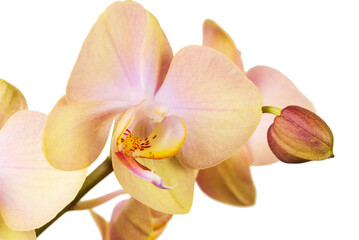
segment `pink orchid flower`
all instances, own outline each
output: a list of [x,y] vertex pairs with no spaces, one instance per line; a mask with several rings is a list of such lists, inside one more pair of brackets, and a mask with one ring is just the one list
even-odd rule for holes
[[36,239],[34,229],[38,228],[47,223],[74,198],[81,187],[86,177],[86,170],[82,170],[73,172],[67,172],[55,169],[48,163],[42,151],[42,135],[46,117],[44,114],[27,110],[26,100],[18,89],[5,81],[0,79],[0,117],[1,121],[0,130],[0,180],[1,184],[0,191],[0,239],[5,239],[9,240],[16,239]]
[[165,229],[166,226],[172,217],[172,215],[159,212],[152,209],[146,206],[132,198],[122,201],[114,207],[110,222],[108,222],[102,217],[92,210],[89,210],[99,229],[103,240],[122,240],[128,239],[145,240],[149,239],[153,240],[158,238]]
[[66,94],[56,105],[48,117],[43,140],[44,150],[49,162],[56,168],[70,170],[86,168],[98,157],[105,145],[112,123],[116,117],[115,128],[111,146],[114,172],[124,190],[137,200],[156,210],[169,213],[187,213],[191,205],[195,178],[195,170],[214,166],[233,154],[252,134],[260,120],[262,103],[260,92],[238,67],[225,56],[210,48],[199,46],[184,47],[174,57],[170,46],[156,18],[137,3],[130,1],[112,3],[99,18],[85,40],[67,85]]
[[[273,163],[279,161],[270,149],[267,142],[267,131],[269,127],[273,122],[275,115],[264,114],[258,126],[253,134],[245,145],[238,149],[236,153],[220,164],[214,167],[199,171],[197,181],[202,190],[211,197],[219,201],[230,204],[244,206],[253,205],[256,197],[256,190],[251,176],[250,165],[264,165]],[[275,106],[281,108],[291,105],[297,105],[308,109],[314,111],[313,105],[295,86],[288,78],[278,71],[272,68],[264,66],[257,66],[250,69],[246,74],[249,79],[252,80],[262,93],[264,106]],[[203,45],[217,50],[229,57],[238,67],[244,70],[241,53],[236,47],[235,43],[225,31],[212,20],[205,20],[203,27]]]

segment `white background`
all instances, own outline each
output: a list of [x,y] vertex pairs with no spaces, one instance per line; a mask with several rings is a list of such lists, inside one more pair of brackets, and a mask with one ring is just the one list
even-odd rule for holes
[[[231,1],[187,0],[141,0],[140,3],[157,17],[175,52],[188,44],[202,44],[202,23],[207,17],[217,21],[232,37],[241,51],[246,70],[255,65],[267,65],[275,68],[287,75],[314,104],[318,113],[330,125],[335,137],[334,152],[336,157],[330,160],[297,165],[289,165],[278,163],[268,166],[251,168],[257,189],[257,202],[254,207],[240,208],[224,205],[210,199],[196,187],[192,211],[186,215],[175,216],[160,239],[280,239],[359,239],[359,206],[358,108],[359,30],[359,10],[354,1],[283,1],[235,0]],[[64,1],[10,1],[0,0],[0,77],[15,85],[25,94],[30,109],[48,113],[56,102],[65,92],[66,83],[82,43],[92,25],[100,14],[112,2],[103,0]],[[39,239],[101,239],[88,211],[68,213],[45,232]],[[112,175],[87,195],[87,199],[121,188]],[[125,197],[121,197],[95,210],[109,219],[113,206]]]

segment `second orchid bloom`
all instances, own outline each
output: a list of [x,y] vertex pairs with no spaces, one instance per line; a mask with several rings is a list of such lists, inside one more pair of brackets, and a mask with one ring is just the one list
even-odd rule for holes
[[158,211],[174,214],[188,212],[192,203],[195,170],[215,166],[230,156],[245,143],[255,130],[261,118],[262,98],[258,89],[234,63],[224,55],[210,48],[199,46],[189,46],[182,49],[174,56],[166,37],[156,19],[140,5],[130,1],[113,3],[99,18],[91,30],[83,45],[67,85],[66,94],[56,105],[49,115],[45,128],[43,142],[45,154],[50,164],[57,168],[65,170],[74,170],[86,168],[97,159],[104,147],[114,118],[115,128],[111,146],[114,171],[124,190],[137,200]]

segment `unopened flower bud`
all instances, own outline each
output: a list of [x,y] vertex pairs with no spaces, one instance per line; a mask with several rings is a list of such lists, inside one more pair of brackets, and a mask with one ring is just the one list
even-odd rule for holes
[[286,163],[301,163],[313,160],[322,160],[334,157],[333,150],[333,134],[328,126],[319,116],[308,110],[298,106],[288,106],[282,110],[268,130],[267,137],[269,146],[278,159]]

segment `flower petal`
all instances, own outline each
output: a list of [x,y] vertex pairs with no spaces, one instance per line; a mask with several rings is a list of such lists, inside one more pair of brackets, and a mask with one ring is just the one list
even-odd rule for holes
[[81,187],[86,177],[86,170],[71,172],[60,171],[50,166],[45,157],[42,151],[41,140],[45,123],[46,116],[38,112],[26,111],[20,111],[12,116],[3,127],[0,133],[0,211],[7,225],[14,230],[25,231],[40,227],[49,221],[73,199]]
[[67,87],[67,96],[70,102],[76,102],[106,100],[116,100],[131,101],[148,97],[152,97],[161,84],[167,71],[173,56],[171,48],[156,18],[144,9],[140,4],[130,1],[112,3],[98,19],[88,35],[83,45],[77,61],[71,74]]
[[167,214],[155,211],[137,201],[132,198],[121,202],[115,207],[112,215],[110,223],[110,232],[111,240],[132,239],[140,240],[155,239],[163,232],[169,220],[171,219],[172,215]]
[[9,117],[13,114],[18,111],[27,109],[27,104],[25,98],[21,92],[15,87],[4,80],[0,79],[0,130]]
[[241,68],[241,70],[244,70],[243,63],[241,57],[241,52],[237,49],[235,44],[234,42],[227,32],[226,32],[216,23],[212,20],[208,19],[204,22],[203,27],[203,45],[206,46],[210,47],[224,54],[232,60],[237,66]]
[[50,113],[44,130],[43,145],[45,154],[50,164],[59,169],[68,170],[76,170],[85,168],[95,161],[101,152],[106,142],[111,126],[112,122],[116,115],[128,108],[127,104],[117,101],[109,101],[85,103],[71,104],[66,101],[65,96],[58,102]]
[[198,46],[192,46],[181,49],[175,56],[165,81],[155,97],[156,102],[166,103],[169,110],[168,115],[177,115],[183,119],[187,127],[187,138],[183,146],[177,155],[178,160],[186,166],[194,169],[211,167],[231,156],[241,145],[247,141],[259,122],[261,115],[262,99],[258,89],[230,59],[210,48]]
[[128,170],[136,176],[150,183],[151,183],[157,187],[163,189],[169,189],[172,187],[170,187],[165,184],[160,176],[153,172],[148,168],[141,164],[132,156],[128,153],[123,151],[113,151],[112,157],[113,161],[118,161],[122,163]]
[[152,235],[153,239],[155,239],[160,236],[165,229],[166,226],[169,221],[172,217],[172,215],[156,211],[152,209],[150,209],[150,213],[152,218]]
[[197,178],[197,182],[200,187],[207,195],[216,200],[228,204],[240,206],[249,206],[255,204],[256,194],[255,187],[251,176],[250,165],[250,158],[246,146],[242,146],[232,157],[213,167],[199,171]]
[[195,177],[195,173],[193,170],[183,167],[173,156],[172,158],[160,160],[142,159],[137,159],[140,163],[157,174],[162,177],[163,182],[170,186],[176,186],[172,189],[161,189],[129,172],[127,168],[119,161],[113,161],[114,172],[123,189],[135,199],[152,208],[158,211],[173,214],[181,214],[189,212],[192,203]]
[[102,240],[110,240],[109,233],[109,223],[101,216],[92,210],[90,210],[91,215],[95,222],[101,234]]
[[[281,108],[283,108],[289,105],[295,105],[303,107],[311,111],[315,112],[314,106],[296,87],[287,77],[280,72],[272,68],[264,66],[256,66],[248,71],[247,75],[259,88],[263,96],[263,105],[268,106],[275,106]],[[252,156],[252,165],[264,165],[273,163],[278,161],[278,160],[269,148],[267,141],[267,132],[269,127],[273,122],[275,116],[270,114],[264,114],[259,125],[254,133],[248,141],[247,145]]]
[[36,238],[35,231],[15,231],[7,227],[2,218],[0,213],[0,239],[3,240],[36,240]]

